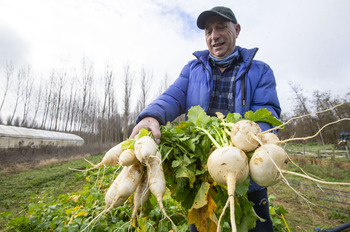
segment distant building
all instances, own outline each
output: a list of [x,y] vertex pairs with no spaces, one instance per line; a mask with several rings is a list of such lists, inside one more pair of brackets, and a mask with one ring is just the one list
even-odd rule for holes
[[31,129],[22,127],[8,126],[4,125],[0,125],[0,148],[14,148],[27,147],[38,148],[44,146],[55,146],[59,147],[68,146],[80,146],[84,144],[84,140],[79,136],[73,134],[60,132],[49,131],[45,130]]

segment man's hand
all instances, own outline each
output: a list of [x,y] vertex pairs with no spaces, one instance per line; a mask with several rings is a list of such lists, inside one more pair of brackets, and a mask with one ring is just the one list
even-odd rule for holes
[[161,143],[160,142],[161,133],[160,130],[160,125],[157,119],[150,117],[145,117],[134,127],[132,132],[130,136],[130,139],[134,138],[142,128],[148,129],[151,130],[157,144]]

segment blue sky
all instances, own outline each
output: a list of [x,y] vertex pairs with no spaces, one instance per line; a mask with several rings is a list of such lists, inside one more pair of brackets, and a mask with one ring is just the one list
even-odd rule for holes
[[[343,95],[350,90],[350,67],[347,63],[350,59],[350,16],[348,12],[350,1],[344,0],[288,0],[284,1],[272,0],[263,1],[259,0],[219,0],[215,1],[205,0],[190,0],[172,1],[148,0],[0,0],[0,64],[9,59],[14,60],[18,67],[29,64],[38,76],[44,76],[59,65],[65,60],[72,66],[78,66],[83,56],[88,58],[95,64],[97,74],[107,62],[115,66],[116,71],[121,73],[125,62],[129,63],[136,72],[142,65],[153,71],[154,78],[160,82],[166,73],[171,83],[175,80],[186,63],[193,58],[192,52],[206,48],[203,32],[196,27],[196,17],[203,11],[218,5],[223,5],[232,8],[242,28],[237,44],[248,48],[259,47],[256,58],[267,62],[273,69],[276,77],[281,104],[285,112],[292,106],[291,91],[288,83],[293,82],[303,87],[305,94],[311,95],[314,90],[328,90],[335,94]],[[3,71],[0,66],[0,79]]]

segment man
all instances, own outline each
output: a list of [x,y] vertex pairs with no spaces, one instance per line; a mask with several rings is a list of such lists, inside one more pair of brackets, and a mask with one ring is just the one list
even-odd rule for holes
[[[197,26],[205,32],[205,37],[208,50],[194,52],[195,59],[185,65],[179,77],[166,91],[147,107],[139,116],[130,138],[134,137],[142,127],[150,129],[158,142],[161,136],[159,126],[173,120],[178,116],[188,111],[193,106],[200,105],[209,115],[214,116],[217,111],[226,115],[232,112],[236,112],[242,115],[249,110],[255,111],[261,108],[267,108],[275,117],[279,117],[281,111],[277,95],[274,75],[270,67],[264,63],[253,59],[258,49],[247,49],[236,46],[236,40],[241,32],[241,27],[231,9],[219,6],[203,12],[199,16],[197,20]],[[270,217],[267,196],[267,190],[251,181],[248,193],[249,200],[253,202],[255,211],[266,222],[257,221],[257,227],[250,231],[274,231]],[[268,123],[258,123],[263,131],[270,127]],[[196,231],[195,227],[191,225],[190,231]]]

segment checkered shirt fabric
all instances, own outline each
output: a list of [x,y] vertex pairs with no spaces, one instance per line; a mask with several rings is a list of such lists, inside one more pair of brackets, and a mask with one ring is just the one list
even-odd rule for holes
[[242,60],[239,56],[236,60],[234,60],[230,66],[222,72],[220,70],[216,65],[211,62],[213,83],[213,87],[211,92],[209,108],[207,114],[212,116],[216,116],[216,112],[220,112],[226,115],[234,112],[234,103],[233,88],[235,87],[234,82],[239,70],[241,63],[242,65]]

